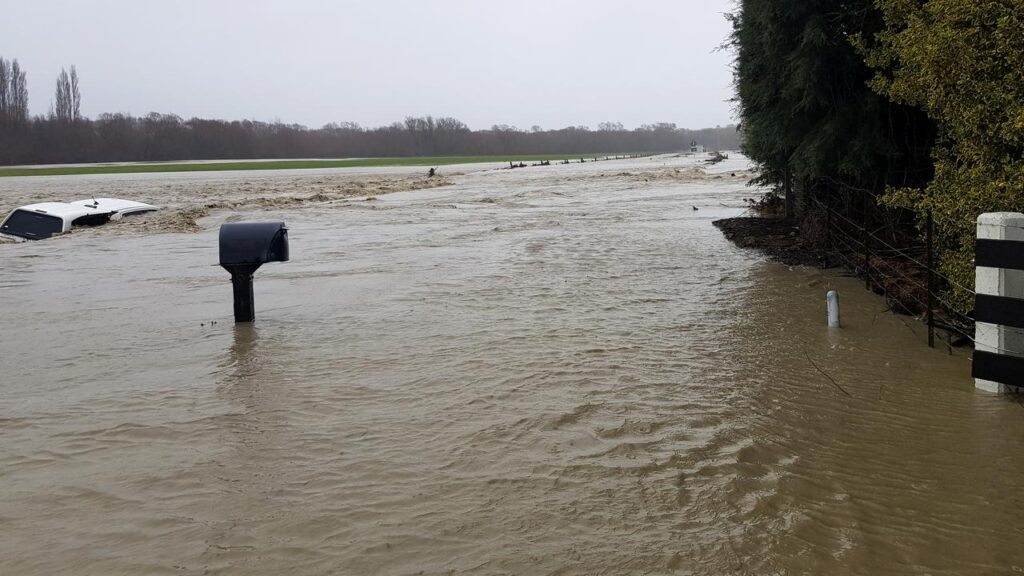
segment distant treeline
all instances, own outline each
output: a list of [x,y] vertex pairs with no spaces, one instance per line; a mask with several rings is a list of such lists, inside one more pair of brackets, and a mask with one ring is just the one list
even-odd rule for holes
[[316,130],[293,124],[217,120],[194,118],[187,120],[173,114],[151,113],[140,118],[125,114],[103,114],[93,120],[82,116],[78,74],[74,66],[57,75],[54,97],[55,104],[46,116],[29,117],[26,73],[17,62],[0,58],[0,165],[181,160],[237,159],[566,154],[673,151],[686,148],[694,141],[710,149],[736,149],[740,144],[735,125],[690,131],[665,122],[627,130],[620,123],[602,122],[595,132],[584,126],[544,131],[537,125],[526,131],[502,124],[474,132],[456,118],[410,117],[385,127],[364,128],[354,123],[329,124]]
[[386,127],[364,128],[354,123],[330,124],[316,130],[293,124],[198,119],[185,120],[173,114],[152,113],[142,118],[124,114],[103,114],[96,118],[62,118],[55,115],[0,123],[0,165],[130,161],[153,161],[210,159],[389,157],[461,155],[582,154],[591,153],[673,151],[688,148],[692,140],[712,149],[736,149],[739,143],[735,125],[698,130],[681,129],[674,124],[660,123],[626,131],[620,124],[604,123],[598,131],[579,126],[547,131],[536,127],[527,131],[508,126],[495,126],[485,130],[472,130],[454,118],[411,117]]

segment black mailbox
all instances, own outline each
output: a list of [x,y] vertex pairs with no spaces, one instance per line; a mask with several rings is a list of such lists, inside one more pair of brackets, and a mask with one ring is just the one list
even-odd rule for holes
[[222,224],[220,231],[220,265],[231,273],[234,293],[234,310],[236,322],[251,322],[254,318],[253,273],[265,262],[287,261],[289,257],[288,230],[283,222],[241,222]]
[[283,222],[240,222],[222,224],[220,231],[220,264],[224,266],[242,264],[262,264],[268,262],[289,261],[289,250],[287,228]]

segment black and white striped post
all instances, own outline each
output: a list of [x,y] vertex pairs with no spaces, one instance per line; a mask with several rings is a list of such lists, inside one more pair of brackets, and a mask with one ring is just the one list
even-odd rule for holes
[[985,213],[978,217],[975,253],[976,274],[975,329],[975,349],[972,371],[977,389],[998,393],[1013,392],[1024,386],[1024,213]]

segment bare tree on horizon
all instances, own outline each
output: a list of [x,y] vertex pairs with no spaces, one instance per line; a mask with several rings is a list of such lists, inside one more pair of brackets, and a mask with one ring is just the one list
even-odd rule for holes
[[10,92],[10,116],[12,120],[17,123],[24,123],[28,121],[28,93],[26,77],[26,72],[21,69],[18,60],[14,59],[11,65]]
[[76,69],[74,65],[72,65],[70,75],[70,85],[71,107],[72,119],[76,121],[81,118],[80,109],[81,96],[80,94],[78,77]]
[[28,121],[28,97],[26,75],[21,69],[17,59],[10,61],[0,58],[0,123],[23,123]]
[[78,77],[76,69],[72,64],[70,75],[63,67],[56,81],[55,98],[56,103],[54,113],[57,120],[68,122],[72,121],[76,121],[80,119],[80,102],[81,98],[79,88]]
[[9,121],[11,105],[11,65],[5,60],[0,57],[0,122]]

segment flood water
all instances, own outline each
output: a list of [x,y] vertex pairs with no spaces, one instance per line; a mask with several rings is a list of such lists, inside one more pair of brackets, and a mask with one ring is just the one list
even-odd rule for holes
[[[1000,574],[1024,571],[1024,407],[1014,399],[974,392],[967,353],[927,347],[921,323],[885,312],[885,302],[837,272],[785,267],[729,245],[710,221],[743,212],[745,161],[737,156],[701,175],[694,159],[665,157],[509,170],[464,169],[441,188],[286,205],[212,210],[194,233],[159,233],[119,223],[42,242],[0,245],[0,574],[792,574]],[[229,277],[217,264],[217,226],[227,219],[283,219],[290,228],[292,260],[256,272],[256,324],[233,325]],[[98,192],[160,203],[160,198],[130,193],[175,188],[177,209],[188,203],[182,187],[239,184],[300,189],[304,175],[242,173],[204,177],[96,177],[0,180],[0,204],[8,210],[35,191],[70,200]],[[825,291],[840,291],[844,328],[825,328]]]

